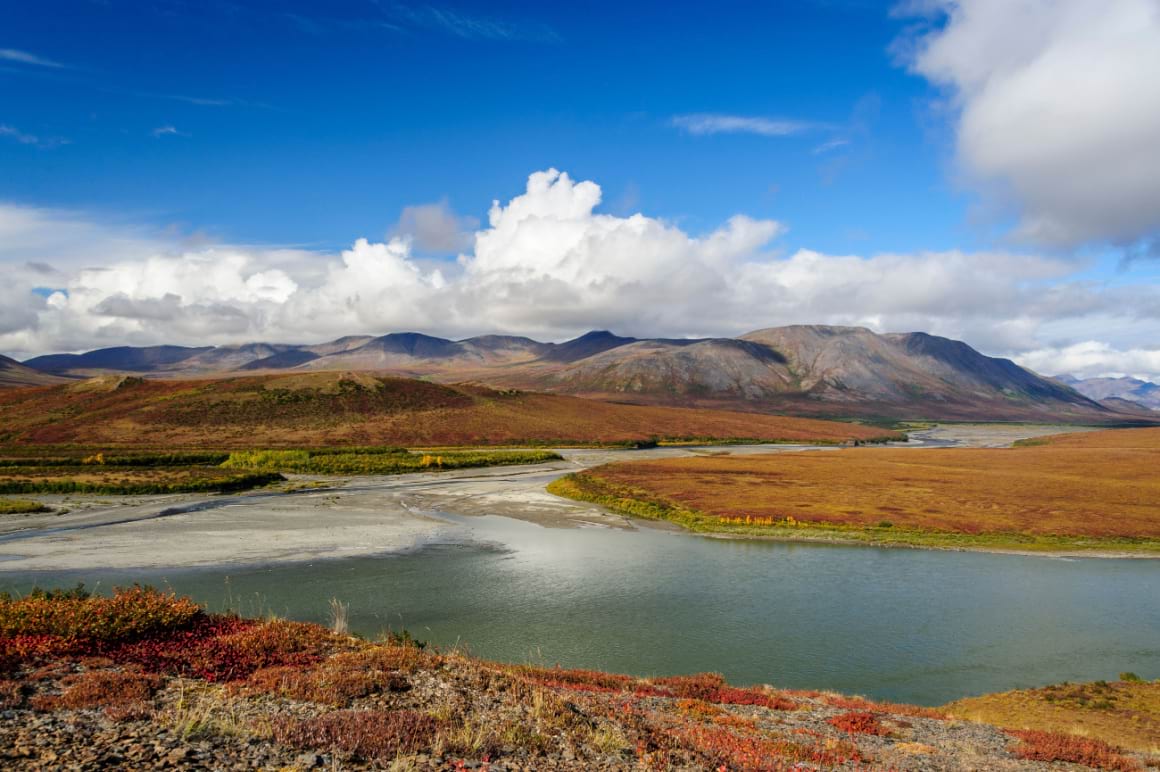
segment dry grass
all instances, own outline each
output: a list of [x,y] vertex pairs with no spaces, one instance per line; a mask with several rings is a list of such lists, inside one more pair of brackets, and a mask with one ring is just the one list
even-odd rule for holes
[[1160,428],[1137,428],[1135,429],[1122,429],[1054,435],[1040,438],[1031,442],[1035,444],[1043,444],[1059,448],[1103,448],[1126,449],[1160,450]]
[[9,514],[27,514],[51,512],[51,508],[44,505],[37,501],[32,500],[0,498],[0,515]]
[[1100,738],[1117,746],[1160,756],[1160,682],[1131,682],[1115,681],[1071,685],[1067,684],[1027,690],[1018,690],[964,699],[947,705],[946,710],[956,717],[993,724],[1011,729],[1062,732],[1079,736]]
[[609,495],[651,503],[663,510],[691,513],[695,529],[760,533],[764,524],[781,536],[820,536],[819,529],[859,529],[873,540],[892,541],[907,533],[954,534],[975,537],[1016,535],[1031,538],[1025,548],[1052,547],[1051,537],[1070,537],[1080,549],[1084,540],[1150,540],[1143,544],[1124,543],[1123,548],[1150,548],[1160,535],[1160,429],[1075,435],[1064,442],[1007,449],[947,449],[943,450],[857,449],[829,452],[672,459],[607,465],[574,476],[574,485],[593,483],[606,487]]

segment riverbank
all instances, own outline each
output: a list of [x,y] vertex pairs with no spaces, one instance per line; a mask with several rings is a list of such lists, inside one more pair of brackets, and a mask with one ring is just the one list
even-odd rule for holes
[[[209,615],[180,598],[136,590],[108,599],[69,594],[0,603],[0,709],[0,756],[8,768],[33,769],[165,766],[176,768],[343,768],[536,770],[874,768],[914,770],[1075,768],[1074,761],[1111,769],[1139,769],[1151,759],[1139,751],[1111,746],[1099,738],[1024,731],[956,719],[943,710],[877,702],[828,692],[733,687],[711,674],[643,679],[601,672],[502,664],[471,657],[460,650],[434,651],[399,634],[374,644],[309,624]],[[346,610],[335,605],[336,624],[340,625]]]
[[677,523],[689,531],[728,538],[745,538],[1098,557],[1160,557],[1160,480],[1154,473],[1160,465],[1160,429],[1146,429],[1044,437],[1009,448],[854,449],[835,454],[802,453],[790,456],[708,457],[609,464],[574,473],[552,482],[548,491],[567,498],[597,504],[626,515]]

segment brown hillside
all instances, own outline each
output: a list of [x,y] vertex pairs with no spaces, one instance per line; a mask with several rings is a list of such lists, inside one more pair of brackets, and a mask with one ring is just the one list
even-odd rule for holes
[[628,441],[658,437],[840,442],[878,438],[887,433],[873,427],[780,416],[610,404],[557,395],[495,390],[475,385],[445,385],[359,373],[296,373],[286,375],[188,381],[166,381],[111,377],[51,388],[11,390],[0,393],[0,442],[26,444],[66,443],[151,446],[166,445],[229,447],[350,444],[445,445]]
[[67,379],[52,375],[21,364],[11,358],[0,355],[0,388],[34,386],[64,383]]

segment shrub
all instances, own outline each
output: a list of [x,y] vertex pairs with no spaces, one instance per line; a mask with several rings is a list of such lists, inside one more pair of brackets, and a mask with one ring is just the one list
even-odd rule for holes
[[749,770],[760,772],[798,768],[799,761],[831,768],[844,765],[849,761],[860,763],[861,759],[858,749],[850,743],[843,742],[831,743],[824,747],[803,744],[783,739],[768,739],[746,735],[740,735],[723,728],[688,725],[670,731],[670,736],[679,746],[692,750],[716,766]]
[[1021,741],[1013,750],[1014,755],[1022,759],[1049,762],[1059,761],[1080,764],[1099,769],[1114,770],[1121,772],[1136,772],[1143,767],[1132,759],[1121,754],[1120,750],[1102,741],[1054,732],[1034,730],[1018,730],[1009,732]]
[[245,679],[258,669],[282,665],[306,666],[319,661],[333,637],[327,630],[316,625],[282,621],[261,623],[229,617],[207,617],[193,628],[178,634],[141,641],[109,650],[109,656],[119,662],[138,663],[148,671],[195,677],[214,682],[225,682]]
[[745,689],[729,686],[720,674],[712,673],[703,673],[689,676],[678,676],[656,679],[652,682],[657,686],[667,688],[675,696],[720,704],[751,705],[777,710],[794,710],[798,704],[779,695],[771,695],[752,689]]
[[889,730],[881,724],[875,714],[868,712],[856,712],[852,711],[827,719],[827,723],[845,732],[852,734],[866,734],[878,736],[886,736],[890,734]]
[[300,748],[335,749],[370,761],[390,761],[403,754],[412,754],[430,747],[440,727],[439,722],[429,715],[411,710],[385,711],[365,711],[339,710],[309,719],[284,721],[274,726],[274,737],[280,742]]
[[0,514],[26,514],[50,512],[53,510],[37,501],[18,499],[0,499]]
[[1127,672],[1123,672],[1119,674],[1119,680],[1124,682],[1137,683],[1142,682],[1143,679],[1135,673],[1129,671]]
[[28,636],[53,636],[58,638],[108,642],[138,638],[148,634],[186,627],[204,613],[193,601],[146,587],[135,586],[131,588],[117,588],[112,597],[89,597],[80,586],[74,591],[58,591],[34,594],[22,599],[0,598],[0,634],[7,637]]
[[59,695],[42,695],[32,699],[33,708],[45,711],[63,709],[104,708],[109,717],[119,720],[148,714],[148,703],[161,684],[160,677],[142,672],[138,669],[128,669],[123,671],[105,670],[94,670],[67,676],[61,681],[64,691]]
[[420,654],[417,650],[392,649],[378,647],[363,651],[338,654],[310,668],[291,665],[270,667],[257,670],[250,677],[245,686],[252,691],[270,693],[294,699],[346,707],[354,699],[388,691],[404,691],[410,688],[410,683],[399,671],[404,668],[415,670],[421,657],[434,662],[434,657]]

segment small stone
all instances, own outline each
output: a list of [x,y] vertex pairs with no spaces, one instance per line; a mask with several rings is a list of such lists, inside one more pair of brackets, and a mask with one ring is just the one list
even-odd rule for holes
[[307,769],[312,769],[321,765],[322,763],[322,759],[318,754],[312,753],[303,753],[298,756],[295,761],[297,766]]
[[192,749],[186,748],[176,748],[169,752],[166,758],[169,763],[178,763],[186,760],[196,755]]

